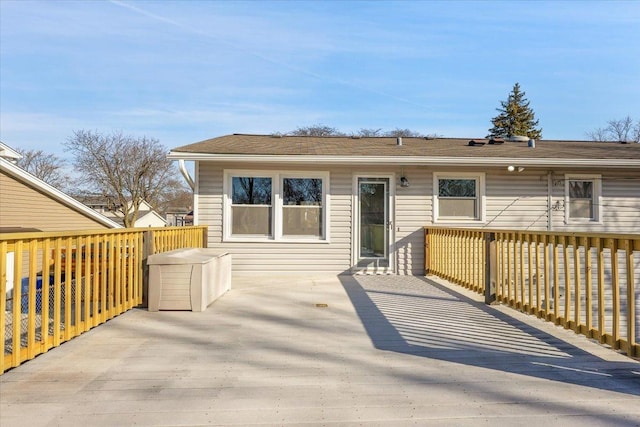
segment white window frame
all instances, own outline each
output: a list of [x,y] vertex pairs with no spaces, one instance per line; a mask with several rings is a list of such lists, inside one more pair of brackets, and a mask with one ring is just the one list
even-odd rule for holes
[[[465,223],[470,224],[480,224],[486,222],[485,197],[485,173],[461,172],[435,172],[433,175],[433,222],[442,224],[446,223],[461,224]],[[439,179],[472,179],[476,181],[476,197],[477,201],[475,218],[465,218],[447,217],[441,218],[439,214]]]
[[[597,174],[565,174],[565,198],[564,203],[565,209],[565,224],[602,224],[600,210],[602,195],[601,175]],[[593,182],[593,218],[576,218],[570,216],[570,199],[569,195],[570,189],[569,181],[588,181]]]
[[[329,214],[330,208],[329,185],[330,173],[323,171],[286,171],[282,172],[266,170],[244,170],[235,169],[224,171],[223,186],[224,190],[223,197],[223,242],[274,242],[297,243],[330,243]],[[233,178],[238,176],[249,177],[263,177],[272,179],[272,236],[245,236],[232,234],[232,190]],[[284,178],[313,178],[322,180],[322,208],[323,236],[319,237],[309,236],[298,236],[292,237],[283,235],[283,194],[282,183]]]

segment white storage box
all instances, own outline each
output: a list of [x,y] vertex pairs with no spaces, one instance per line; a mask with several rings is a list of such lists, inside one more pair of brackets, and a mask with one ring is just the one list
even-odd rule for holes
[[214,249],[202,248],[190,248],[170,251],[149,256],[147,262],[149,269],[149,284],[148,311],[169,310],[182,310],[203,311],[214,301],[231,288],[231,255]]

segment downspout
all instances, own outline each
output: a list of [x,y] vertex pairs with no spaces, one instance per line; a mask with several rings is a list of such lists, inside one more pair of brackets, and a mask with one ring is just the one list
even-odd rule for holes
[[547,207],[548,217],[547,230],[552,232],[553,228],[553,212],[552,205],[553,201],[552,197],[553,185],[552,175],[552,171],[547,171]]
[[[553,174],[550,169],[547,173],[547,206],[548,218],[547,229],[550,233],[553,229],[553,199],[552,195],[553,187]],[[545,253],[551,261],[552,265],[554,265],[559,261],[554,258],[553,244],[548,243],[546,249],[547,253]],[[551,280],[557,280],[557,278],[552,279],[551,277],[549,278],[545,278],[545,288]]]
[[178,162],[179,164],[179,168],[183,176],[192,190],[193,191],[195,191],[195,183],[193,179],[190,175],[186,167],[185,162],[183,159],[179,159]]

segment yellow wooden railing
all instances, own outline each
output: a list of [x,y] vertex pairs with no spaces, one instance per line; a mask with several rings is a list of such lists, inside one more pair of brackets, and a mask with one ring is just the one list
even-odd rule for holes
[[206,226],[100,230],[68,232],[18,233],[0,234],[0,337],[4,350],[0,362],[0,374],[132,308],[141,304],[144,296],[146,258],[152,254],[182,248],[206,246]]
[[425,271],[485,295],[485,303],[496,301],[598,340],[633,357],[640,357],[640,235],[542,232],[507,230],[468,229],[437,227],[425,227]]
[[425,228],[425,267],[427,273],[434,274],[479,293],[485,293],[485,268],[486,248],[485,235],[482,231],[467,229],[443,229]]

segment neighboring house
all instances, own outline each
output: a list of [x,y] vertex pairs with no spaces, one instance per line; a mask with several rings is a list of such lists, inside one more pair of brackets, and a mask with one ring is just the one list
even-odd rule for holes
[[167,225],[166,220],[159,213],[154,210],[145,202],[143,202],[138,212],[138,217],[135,223],[134,227],[163,227]]
[[60,231],[111,228],[120,228],[119,224],[100,214],[66,194],[27,172],[16,165],[15,161],[21,156],[4,144],[0,142],[0,232],[35,231]]
[[105,196],[98,194],[82,194],[78,195],[78,199],[84,204],[96,211],[106,216],[111,217],[113,216],[113,212],[120,206],[114,201],[114,197],[109,196]]
[[[21,158],[20,154],[6,145],[0,142],[0,233],[70,231],[121,228],[119,224],[104,216],[59,190],[41,180],[17,166],[15,162]],[[8,296],[12,294],[14,275],[14,269],[8,269],[5,281],[5,286]],[[6,256],[6,265],[13,265],[14,259],[14,252],[8,252]],[[28,258],[24,256],[22,268],[23,273],[28,271]]]
[[424,266],[423,227],[427,225],[508,229],[640,233],[640,144],[564,141],[529,141],[520,137],[513,141],[441,138],[386,138],[267,136],[233,134],[173,149],[169,155],[170,159],[195,161],[194,224],[208,225],[208,246],[233,253],[234,271],[348,272],[422,274]]
[[[166,220],[145,201],[141,201],[138,211],[138,215],[133,227],[137,228],[144,227],[163,227],[167,225]],[[106,210],[104,214],[113,220],[124,226],[124,216],[121,211],[113,210]],[[131,202],[129,202],[129,206],[131,206]]]
[[[93,209],[121,225],[124,226],[124,216],[119,209],[119,205],[114,201],[115,197],[106,197],[97,195],[83,196],[83,202]],[[137,228],[142,227],[163,227],[167,225],[167,221],[146,202],[142,201],[138,211],[138,216],[133,226]]]
[[189,209],[185,208],[169,208],[166,213],[166,217],[165,218],[168,225],[173,226],[186,226],[193,225],[193,211]]

